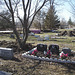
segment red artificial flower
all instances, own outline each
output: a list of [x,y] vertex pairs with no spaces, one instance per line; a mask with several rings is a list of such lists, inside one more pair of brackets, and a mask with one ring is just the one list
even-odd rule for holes
[[36,55],[36,54],[38,51],[36,48],[32,53],[31,55]]
[[66,54],[62,53],[60,57],[61,58],[63,59],[68,57],[68,53]]
[[50,49],[49,51],[48,49],[46,56],[50,57],[51,55]]

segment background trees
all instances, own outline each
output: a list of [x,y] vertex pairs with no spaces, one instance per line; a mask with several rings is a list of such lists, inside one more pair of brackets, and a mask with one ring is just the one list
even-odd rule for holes
[[[11,20],[10,20],[5,16],[1,14],[0,15],[0,16],[8,21],[12,27],[14,34],[15,34],[19,44],[22,49],[26,48],[25,47],[25,44],[28,37],[29,28],[30,28],[36,15],[45,4],[48,0],[40,0],[42,1],[38,0],[2,0],[4,1],[0,1],[4,3],[3,7],[4,5],[6,11],[6,9],[7,9],[11,15]],[[15,17],[21,22],[23,30],[22,29],[23,37],[21,40],[20,38],[20,34],[18,32],[16,28],[16,24]],[[21,13],[21,10],[23,14],[19,14],[20,11]],[[22,15],[23,15],[23,17],[19,16]]]
[[44,11],[40,10],[35,17],[34,22],[33,20],[33,25],[34,27],[39,29],[42,30],[44,29],[44,21],[46,14]]
[[[8,20],[3,19],[5,18],[0,17],[0,30],[5,30],[10,28],[11,30],[12,28],[9,22],[6,21]],[[7,11],[5,12],[4,10],[1,14],[3,15],[1,16],[7,16],[5,17],[9,20],[11,20],[11,14]]]
[[72,10],[69,12],[72,13],[74,18],[75,18],[75,1],[73,0],[68,0],[68,1],[70,5]]
[[[23,49],[25,46],[26,40],[27,42],[28,34],[29,30],[33,22],[34,21],[34,25],[40,29],[40,30],[42,29],[46,29],[44,28],[49,29],[53,29],[58,27],[60,22],[56,13],[57,11],[55,9],[55,1],[57,0],[4,0],[0,1],[1,6],[0,8],[2,8],[1,12],[2,11],[5,10],[3,11],[8,11],[8,13],[12,16],[8,18],[5,14],[4,16],[3,13],[0,13],[1,18],[0,19],[1,19],[5,18],[4,19],[4,21],[8,21],[6,22],[10,24],[8,25],[12,25],[9,27],[12,27],[13,30],[15,35],[16,35],[16,37],[21,48]],[[17,30],[16,27],[16,20],[19,21],[20,21],[22,27],[22,31],[23,35],[22,39],[20,39],[20,35]],[[44,14],[43,12],[44,11],[40,12],[41,8],[48,2],[50,2],[45,6],[48,6],[47,9],[50,5],[49,11],[48,9],[48,13],[46,10]],[[36,19],[37,16],[37,21]],[[34,20],[35,19],[35,22]],[[1,21],[2,22],[3,20]]]
[[68,21],[69,26],[70,25],[73,25],[73,23],[71,19],[71,16]]

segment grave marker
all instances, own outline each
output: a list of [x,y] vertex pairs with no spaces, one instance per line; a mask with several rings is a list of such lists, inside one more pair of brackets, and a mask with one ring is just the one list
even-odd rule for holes
[[49,38],[49,35],[45,35],[44,41],[45,40],[47,40],[48,42]]
[[5,59],[12,59],[13,57],[13,49],[11,48],[4,48],[0,47],[0,57],[1,57]]
[[43,41],[45,40],[41,37],[39,37],[38,36],[37,41]]

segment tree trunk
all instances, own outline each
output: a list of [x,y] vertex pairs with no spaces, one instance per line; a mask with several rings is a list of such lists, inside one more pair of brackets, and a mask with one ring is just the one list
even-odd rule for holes
[[[13,0],[11,1],[11,0],[3,0],[5,2],[5,5],[4,6],[6,5],[6,6],[9,12],[11,13],[11,19],[10,20],[8,20],[11,24],[12,25],[13,31],[16,36],[17,40],[18,41],[20,48],[25,49],[25,45],[28,37],[29,28],[31,27],[32,23],[36,15],[41,9],[45,4],[47,2],[47,0],[43,0],[42,4],[40,4],[40,5],[38,4],[40,2],[41,3],[41,1],[36,0],[36,2],[34,8],[32,7],[33,2],[32,2],[33,0],[28,0],[26,1],[26,0]],[[16,28],[15,15],[17,15],[17,18],[20,20],[20,22],[22,23],[22,26],[23,26],[23,34],[24,36],[23,37],[22,40],[21,40],[18,32]],[[22,2],[21,4],[22,4],[20,7],[22,6],[23,12],[24,12],[24,17],[23,20],[20,17],[18,13],[18,9],[20,8],[18,7],[21,1]],[[28,25],[28,21],[30,21],[30,24]],[[32,20],[30,21],[30,18],[32,17]],[[32,11],[32,8],[34,9],[34,11]],[[14,15],[14,14],[16,14]],[[39,5],[39,6],[38,5]],[[7,19],[6,19],[7,20]]]
[[21,41],[22,41],[20,46],[22,50],[23,48],[23,50],[27,48],[25,47],[28,36],[28,34],[29,30],[27,29],[26,28],[25,32],[24,36],[25,35]]

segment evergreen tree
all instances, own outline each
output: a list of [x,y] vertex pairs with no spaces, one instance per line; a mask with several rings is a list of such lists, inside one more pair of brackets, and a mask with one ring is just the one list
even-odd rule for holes
[[[0,18],[0,30],[3,30],[12,28],[10,23],[6,21],[6,19],[5,19],[1,17]],[[11,15],[8,11],[4,11],[0,13],[1,14],[4,16],[6,16],[7,19],[8,20],[11,20]]]
[[54,29],[59,27],[59,24],[60,22],[57,15],[56,14],[55,8],[53,4],[52,7],[51,5],[49,10],[48,10],[44,23],[45,21],[44,25],[45,23],[45,28],[48,29]]
[[71,18],[70,16],[68,23],[69,25],[73,25],[73,23],[71,19]]

